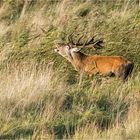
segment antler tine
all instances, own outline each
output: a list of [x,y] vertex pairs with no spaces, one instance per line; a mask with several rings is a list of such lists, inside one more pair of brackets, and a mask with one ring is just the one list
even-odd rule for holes
[[71,42],[70,37],[70,35],[68,35],[67,38],[69,42]]
[[84,47],[92,44],[92,46],[96,49],[100,49],[104,46],[100,45],[103,43],[103,39],[99,39],[94,41],[95,36],[94,36],[89,40],[87,40],[83,46]]
[[87,44],[88,42],[88,38],[83,45],[84,48]]
[[73,42],[72,35],[74,33],[71,33],[68,37],[69,44],[70,43],[73,45],[75,45],[74,40]]
[[91,44],[95,42],[94,41],[95,36],[94,36],[89,40],[88,38],[87,40],[84,44],[83,46],[86,46]]
[[[100,40],[97,40],[94,46],[95,49],[100,49],[104,47],[101,45],[103,43],[103,39],[98,39]],[[96,46],[95,47],[95,45],[96,45]]]
[[93,42],[95,37],[95,35],[89,40],[89,44]]
[[84,35],[81,36],[76,43],[73,41],[72,35],[73,33],[69,35],[68,38],[69,41],[72,45],[81,46],[84,44],[82,43],[80,43],[80,42]]
[[80,42],[84,35],[82,35],[78,40],[76,44],[77,47],[79,45],[80,46],[84,44],[80,43]]

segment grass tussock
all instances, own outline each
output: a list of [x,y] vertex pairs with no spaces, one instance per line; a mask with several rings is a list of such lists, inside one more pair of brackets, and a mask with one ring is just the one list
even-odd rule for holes
[[[129,0],[112,1],[108,0],[104,1],[82,0],[74,1],[76,0],[43,0],[39,1],[35,0],[26,1],[22,0],[2,0],[0,3],[0,139],[81,139],[139,139],[140,137],[140,80],[140,61],[139,57],[140,51],[140,24],[139,20],[140,16],[140,4],[139,0],[135,1]],[[133,73],[133,77],[129,79],[126,83],[114,78],[107,79],[103,77],[100,85],[93,86],[90,79],[84,77],[81,82],[78,73],[74,71],[71,65],[61,57],[55,54],[53,50],[57,42],[67,43],[67,35],[73,32],[75,40],[81,35],[85,34],[85,38],[96,34],[96,38],[104,38],[104,48],[101,50],[83,49],[82,51],[89,54],[108,55],[121,55],[134,62],[135,66]],[[98,77],[93,77],[95,82]]]

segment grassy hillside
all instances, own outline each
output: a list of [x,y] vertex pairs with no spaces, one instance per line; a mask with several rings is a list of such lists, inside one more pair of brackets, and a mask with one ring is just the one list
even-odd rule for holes
[[[140,139],[140,133],[140,76],[139,72],[140,68],[140,0],[119,0],[115,1],[105,0],[56,0],[32,0],[28,1],[20,0],[2,0],[0,3],[0,139],[23,139],[42,139],[46,138],[51,139],[67,139],[65,138],[77,139]],[[96,34],[98,38],[103,38],[105,47],[101,50],[96,51],[92,49],[83,49],[82,51],[89,54],[110,55],[121,55],[134,62],[135,66],[132,78],[126,83],[114,78],[107,79],[102,77],[102,84],[93,87],[90,79],[84,77],[79,85],[79,75],[67,61],[53,51],[56,43],[61,42],[67,43],[67,35],[73,32],[75,39],[84,34],[88,37]],[[95,76],[92,80],[97,80]]]

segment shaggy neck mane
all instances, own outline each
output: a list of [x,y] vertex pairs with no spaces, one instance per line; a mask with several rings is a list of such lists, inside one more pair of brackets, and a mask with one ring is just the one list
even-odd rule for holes
[[82,70],[82,69],[84,65],[83,61],[87,56],[84,54],[80,52],[73,52],[72,54],[71,52],[72,60],[71,62],[72,64],[75,68],[77,70]]

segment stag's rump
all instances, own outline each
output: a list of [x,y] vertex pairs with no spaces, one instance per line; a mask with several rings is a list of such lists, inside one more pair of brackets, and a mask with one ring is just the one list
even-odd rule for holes
[[127,76],[131,76],[134,66],[134,63],[129,61],[128,61],[126,65],[125,64],[125,69],[123,75],[123,79],[125,80],[129,77]]

